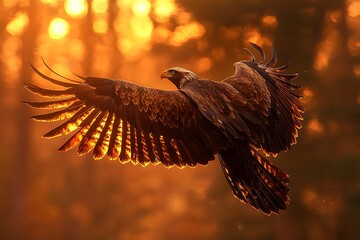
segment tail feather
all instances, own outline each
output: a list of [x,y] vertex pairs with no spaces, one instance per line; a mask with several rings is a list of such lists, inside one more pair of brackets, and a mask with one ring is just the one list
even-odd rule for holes
[[225,175],[234,195],[243,202],[248,203],[255,208],[262,210],[265,214],[270,214],[273,212],[278,213],[282,210],[286,210],[286,206],[289,201],[287,185],[289,181],[289,176],[284,172],[272,164],[251,147],[244,145],[242,147],[229,149],[225,151],[220,151],[220,161]]

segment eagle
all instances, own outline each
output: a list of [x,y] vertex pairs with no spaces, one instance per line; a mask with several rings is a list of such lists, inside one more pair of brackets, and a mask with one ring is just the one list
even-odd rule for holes
[[95,77],[85,77],[75,74],[74,78],[65,77],[54,71],[44,61],[44,65],[57,77],[49,77],[30,64],[32,70],[43,79],[62,88],[46,89],[29,82],[23,82],[26,89],[35,94],[52,99],[47,101],[24,101],[30,107],[38,109],[56,109],[49,113],[32,116],[34,120],[42,122],[62,121],[60,125],[45,134],[43,138],[52,138],[68,134],[72,136],[58,149],[65,152],[77,146],[77,155],[84,155],[92,152],[93,159],[102,159],[106,154],[110,160],[118,160],[122,163],[130,162],[144,166],[161,164],[167,167],[194,167],[198,164],[205,165],[217,156],[225,176],[235,197],[268,215],[285,211],[289,202],[288,189],[289,175],[272,164],[265,156],[276,156],[279,152],[288,150],[295,143],[301,124],[303,109],[300,103],[301,96],[295,92],[300,87],[291,81],[299,75],[285,72],[288,64],[276,68],[277,56],[273,47],[270,59],[266,60],[264,50],[254,43],[250,43],[261,58],[258,62],[250,49],[245,48],[252,59],[234,62],[234,74],[220,81],[203,79],[193,72],[181,67],[173,67],[161,73],[161,79],[167,79],[175,85],[177,90],[162,90],[138,85],[129,81]]

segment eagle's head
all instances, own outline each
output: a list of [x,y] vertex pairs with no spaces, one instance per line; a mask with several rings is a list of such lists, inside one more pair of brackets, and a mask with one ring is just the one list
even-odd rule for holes
[[173,67],[164,71],[161,75],[161,79],[165,79],[164,78],[169,80],[179,89],[180,89],[188,82],[194,80],[198,78],[196,74],[184,68],[178,67]]

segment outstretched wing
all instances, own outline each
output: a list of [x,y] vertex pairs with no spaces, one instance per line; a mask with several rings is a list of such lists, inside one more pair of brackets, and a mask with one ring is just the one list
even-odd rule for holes
[[[263,50],[258,45],[251,44],[260,54],[262,58],[260,62],[256,62],[254,55],[250,51],[246,49],[252,57],[252,61],[246,61],[235,63],[235,69],[238,65],[239,71],[235,75],[224,81],[229,83],[241,92],[247,91],[248,86],[244,87],[244,82],[248,83],[252,86],[258,85],[253,92],[257,93],[258,98],[252,97],[248,98],[258,110],[267,110],[265,121],[258,129],[257,139],[254,143],[257,147],[261,147],[266,153],[276,154],[283,150],[287,150],[292,144],[296,143],[297,133],[301,126],[302,114],[304,110],[301,106],[299,100],[302,97],[298,95],[293,91],[300,87],[291,82],[291,81],[297,78],[298,74],[284,73],[287,68],[287,64],[280,67],[275,67],[277,60],[277,55],[273,48],[271,59],[265,64],[265,55]],[[252,78],[244,75],[244,68],[246,70]],[[268,103],[262,100],[269,99]],[[253,72],[249,71],[250,68]]]
[[194,166],[198,163],[205,164],[214,158],[211,146],[217,143],[210,143],[202,139],[212,139],[206,134],[211,134],[212,130],[204,131],[209,126],[193,104],[184,94],[178,91],[167,91],[143,87],[126,81],[91,77],[79,77],[80,81],[71,80],[60,75],[49,69],[63,80],[58,80],[45,75],[35,68],[31,66],[36,73],[44,79],[63,88],[62,90],[51,90],[42,88],[30,83],[24,83],[25,87],[30,91],[41,96],[58,99],[44,102],[24,102],[32,107],[42,109],[61,109],[54,112],[33,116],[33,120],[48,122],[67,120],[44,135],[45,139],[73,133],[69,140],[58,149],[62,151],[66,151],[78,145],[77,154],[83,155],[93,151],[94,159],[100,159],[107,155],[112,160],[118,159],[122,162],[130,161],[144,165],[151,163],[156,164],[161,163],[166,166],[175,166],[182,167],[186,165]]

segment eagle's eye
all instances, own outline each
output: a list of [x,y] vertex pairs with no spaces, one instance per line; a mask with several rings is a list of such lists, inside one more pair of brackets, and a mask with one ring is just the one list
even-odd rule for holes
[[175,70],[169,70],[170,74],[173,75],[175,74]]

